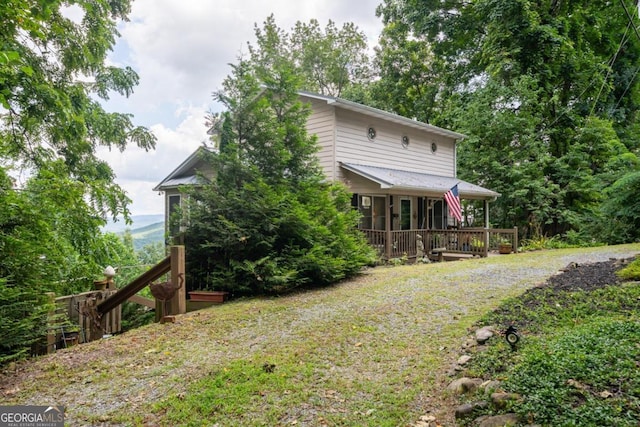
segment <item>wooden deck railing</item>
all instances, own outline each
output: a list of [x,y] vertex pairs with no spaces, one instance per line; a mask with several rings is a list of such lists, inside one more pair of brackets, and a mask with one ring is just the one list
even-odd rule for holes
[[[435,249],[440,249],[450,253],[458,253],[483,256],[487,256],[489,252],[498,250],[499,243],[508,242],[512,244],[513,251],[517,251],[518,240],[517,235],[517,228],[509,229],[498,229],[467,228],[458,230],[400,230],[388,232],[379,230],[361,230],[365,235],[371,245],[378,250],[381,255],[389,259],[405,256],[410,257],[415,257],[417,252],[416,238],[419,233],[422,237],[425,253]],[[387,237],[390,238],[389,250],[387,250]]]

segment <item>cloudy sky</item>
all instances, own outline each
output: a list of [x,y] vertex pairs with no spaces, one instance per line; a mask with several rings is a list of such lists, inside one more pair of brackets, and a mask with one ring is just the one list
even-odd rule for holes
[[163,198],[151,189],[175,168],[207,138],[204,118],[207,111],[219,111],[220,107],[212,102],[212,93],[220,87],[223,79],[230,71],[229,63],[234,63],[241,53],[247,53],[247,42],[254,44],[254,23],[261,24],[272,12],[279,27],[289,31],[297,20],[306,22],[315,17],[324,28],[330,18],[340,26],[345,22],[353,22],[366,34],[370,45],[375,44],[383,24],[375,15],[375,8],[382,0],[359,0],[354,2],[339,0],[134,0],[129,22],[120,24],[121,37],[109,61],[119,66],[131,66],[139,73],[140,83],[131,97],[125,98],[114,95],[105,106],[109,110],[134,114],[134,123],[149,127],[158,139],[155,151],[146,153],[131,146],[125,153],[101,151],[99,155],[110,164],[117,176],[117,182],[125,189],[132,200],[131,210],[133,215],[158,214],[163,213]]

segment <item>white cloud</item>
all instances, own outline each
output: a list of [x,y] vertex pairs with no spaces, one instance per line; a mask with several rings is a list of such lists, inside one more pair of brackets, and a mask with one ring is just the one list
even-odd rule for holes
[[151,129],[157,139],[156,149],[148,152],[136,147],[131,147],[122,152],[115,150],[109,151],[103,148],[99,152],[99,156],[110,164],[117,177],[116,182],[126,190],[133,203],[130,208],[133,214],[155,214],[163,212],[163,199],[151,190],[183,161],[183,160],[197,149],[207,137],[204,119],[205,112],[204,108],[190,108],[186,111],[186,117],[174,130],[161,124],[152,125]]
[[119,26],[122,37],[109,61],[121,66],[130,65],[140,74],[140,84],[129,99],[114,96],[106,105],[107,109],[134,114],[134,123],[149,126],[158,138],[156,150],[148,153],[134,148],[127,149],[124,153],[102,151],[102,156],[115,170],[120,184],[126,189],[133,200],[132,213],[162,213],[162,203],[151,203],[160,197],[150,189],[171,171],[205,139],[204,115],[207,110],[220,110],[212,101],[212,93],[220,88],[223,78],[230,72],[229,63],[234,63],[241,51],[247,52],[246,42],[254,43],[254,23],[260,25],[272,12],[279,27],[289,31],[297,20],[306,22],[315,17],[323,27],[330,18],[339,25],[345,22],[353,22],[367,35],[370,43],[375,43],[382,27],[380,20],[375,17],[375,8],[381,0],[361,0],[357,2],[346,2],[342,0],[274,0],[267,2],[263,0],[136,0],[132,5],[130,21]]

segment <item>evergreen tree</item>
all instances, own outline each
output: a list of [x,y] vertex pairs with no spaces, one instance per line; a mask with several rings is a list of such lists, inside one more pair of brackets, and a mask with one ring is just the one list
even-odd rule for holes
[[310,110],[300,102],[297,93],[301,82],[291,63],[283,58],[276,58],[268,65],[240,60],[215,97],[228,109],[223,127],[227,133],[220,152],[205,154],[216,172],[215,180],[190,192],[185,241],[191,286],[230,290],[237,294],[278,293],[301,287],[325,285],[356,274],[363,266],[373,260],[373,254],[363,237],[356,229],[358,213],[350,208],[350,196],[344,187],[326,183],[316,158],[317,146],[314,137],[307,134],[305,125]]

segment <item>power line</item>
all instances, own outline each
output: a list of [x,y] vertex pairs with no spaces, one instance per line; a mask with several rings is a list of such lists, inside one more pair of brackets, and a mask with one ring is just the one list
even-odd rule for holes
[[594,100],[590,115],[593,115],[598,101],[601,94],[612,70],[617,57],[626,41],[629,28],[632,24],[631,21],[627,26],[627,27],[616,52],[609,63],[609,67],[608,68],[605,77],[602,82],[600,89]]
[[628,18],[630,24],[633,28],[639,40],[640,40],[640,33],[638,29],[633,22],[633,18],[628,9],[624,1],[625,0],[620,0],[621,3],[625,11]]

